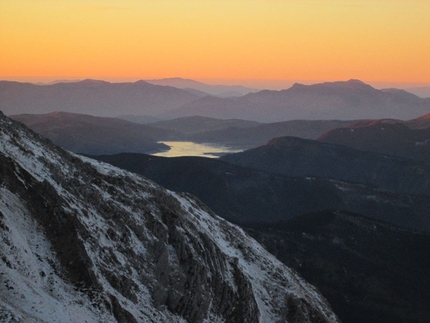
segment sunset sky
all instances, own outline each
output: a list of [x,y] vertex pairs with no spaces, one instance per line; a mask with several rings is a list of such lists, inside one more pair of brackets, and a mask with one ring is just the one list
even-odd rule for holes
[[354,78],[369,82],[430,83],[430,0],[424,0],[103,0],[0,0],[0,79],[39,80],[96,78],[110,80],[130,80],[175,77],[189,78],[216,82],[239,83],[244,80],[261,80],[328,81]]

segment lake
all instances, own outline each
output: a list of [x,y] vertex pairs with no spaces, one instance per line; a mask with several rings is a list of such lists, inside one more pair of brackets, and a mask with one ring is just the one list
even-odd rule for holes
[[169,157],[192,156],[204,157],[213,158],[217,158],[224,154],[231,153],[240,152],[244,150],[235,149],[226,146],[213,144],[200,144],[192,142],[184,141],[161,141],[159,142],[167,145],[172,148],[167,151],[153,154],[154,156]]

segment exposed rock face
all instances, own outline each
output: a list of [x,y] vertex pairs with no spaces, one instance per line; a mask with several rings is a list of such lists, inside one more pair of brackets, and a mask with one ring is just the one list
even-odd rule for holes
[[2,242],[0,250],[0,319],[10,323],[24,319],[29,322],[285,322],[338,322],[337,318],[326,301],[308,284],[294,272],[279,262],[239,228],[219,218],[193,197],[168,191],[141,177],[91,160],[75,156],[60,149],[6,117],[0,115],[0,238]]

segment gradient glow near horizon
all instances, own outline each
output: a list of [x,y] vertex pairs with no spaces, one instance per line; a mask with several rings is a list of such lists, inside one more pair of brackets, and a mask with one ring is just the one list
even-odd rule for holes
[[430,83],[430,1],[424,0],[181,0],[0,0],[0,79],[62,78],[143,79],[174,77],[226,80],[342,80],[354,78],[369,82],[397,82]]

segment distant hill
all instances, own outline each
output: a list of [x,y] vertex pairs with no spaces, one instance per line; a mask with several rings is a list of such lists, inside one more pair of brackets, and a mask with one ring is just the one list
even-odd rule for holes
[[352,80],[345,82],[332,82],[310,85],[295,84],[291,88],[280,91],[272,91],[266,90],[255,93],[251,93],[239,98],[226,98],[206,97],[184,104],[180,107],[161,114],[165,118],[174,118],[197,115],[215,118],[252,120],[260,122],[274,122],[303,119],[310,120],[319,120],[336,119],[343,120],[389,118],[408,120],[430,112],[430,99],[424,99],[402,90],[378,90],[358,80]]
[[193,134],[211,131],[223,130],[231,128],[250,128],[259,125],[259,123],[254,121],[241,120],[237,119],[229,119],[225,120],[198,116],[194,116],[190,117],[186,117],[169,120],[164,120],[153,123],[150,125],[153,127],[178,131],[188,134]]
[[406,88],[405,90],[420,97],[425,98],[430,98],[430,86],[426,86],[422,87],[418,87]]
[[376,186],[388,190],[401,193],[430,195],[430,163],[415,161],[397,157],[392,157],[374,152],[368,152],[324,142],[290,137],[280,137],[272,140],[266,145],[239,153],[224,155],[221,159],[240,166],[256,169],[276,174],[281,174],[289,176],[313,176],[327,178]]
[[406,123],[408,127],[412,128],[413,129],[423,129],[430,128],[430,113],[425,115],[424,115],[414,119],[410,120]]
[[23,123],[31,129],[54,142],[56,144],[68,150],[79,153],[96,154],[110,154],[122,152],[139,152],[152,153],[166,150],[170,147],[156,142],[161,138],[168,139],[175,135],[173,131],[159,129],[114,118],[108,118],[96,117],[88,115],[60,112],[36,115],[32,114],[14,115],[10,117]]
[[85,80],[77,82],[58,83],[47,85],[38,85],[27,83],[0,81],[0,109],[7,115],[28,113],[39,114],[60,111],[89,114],[108,117],[114,117],[120,115],[154,115],[162,113],[199,98],[187,91],[171,87],[154,85],[143,81],[131,83],[112,83],[95,80]]
[[170,86],[182,89],[190,90],[195,90],[205,92],[206,94],[221,97],[233,97],[246,95],[246,94],[259,91],[260,90],[245,87],[240,85],[236,86],[226,85],[211,85],[189,79],[177,78],[165,78],[163,79],[146,80],[148,83],[165,86]]
[[115,118],[121,119],[132,122],[137,123],[144,124],[148,124],[160,121],[162,120],[158,118],[153,116],[147,115],[119,115]]
[[346,127],[332,130],[320,136],[318,140],[323,142],[342,145],[366,151],[371,151],[385,154],[395,156],[430,162],[430,121],[429,114],[416,119],[406,122],[395,120],[375,120],[353,124]]
[[208,143],[221,143],[241,147],[245,146],[250,148],[260,146],[266,143],[273,138],[283,136],[291,136],[308,139],[315,139],[326,132],[330,130],[356,123],[358,121],[323,120],[294,120],[288,121],[264,124],[259,124],[252,127],[240,127],[236,126],[224,129],[216,130],[207,129],[207,131],[193,134],[190,138],[193,142]]
[[227,119],[229,120],[211,118],[198,116],[189,116],[191,117],[175,118],[177,119],[159,121],[151,124],[150,125],[157,128],[169,129],[182,132],[189,135],[206,132],[213,131],[224,131],[230,128],[239,129],[256,127],[260,123],[253,121],[242,120],[236,119]]

